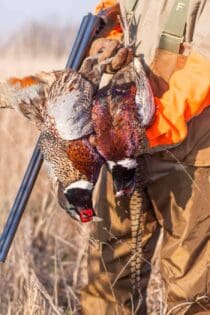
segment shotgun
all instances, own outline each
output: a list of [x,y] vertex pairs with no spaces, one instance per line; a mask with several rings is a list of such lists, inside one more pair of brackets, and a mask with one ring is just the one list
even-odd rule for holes
[[[43,157],[41,152],[39,148],[39,140],[38,140],[30,161],[27,168],[19,189],[12,207],[10,211],[5,225],[2,233],[0,237],[0,262],[4,262],[6,258],[13,240],[22,216],[39,172],[43,161]],[[104,25],[102,18],[101,18],[90,13],[83,17],[80,27],[73,45],[65,68],[68,69],[78,70],[82,62],[93,39]]]

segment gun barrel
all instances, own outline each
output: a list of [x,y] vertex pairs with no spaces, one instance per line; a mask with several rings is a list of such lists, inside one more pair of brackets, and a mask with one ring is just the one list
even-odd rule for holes
[[43,157],[37,145],[36,146],[31,159],[28,166],[21,184],[16,197],[13,205],[10,211],[9,216],[6,223],[2,234],[0,240],[0,262],[4,262],[14,237],[25,208],[30,195],[42,164]]
[[80,31],[75,41],[75,48],[70,55],[69,59],[66,66],[70,66],[72,69],[77,70],[81,64],[81,63],[85,56],[87,49],[89,46],[93,38],[100,26],[101,20],[102,19],[89,13],[85,18],[83,23],[81,25],[81,32],[83,32],[83,36],[81,40],[80,37]]
[[[38,140],[27,168],[23,179],[19,189],[13,205],[11,209],[3,231],[0,238],[0,262],[4,262],[6,258],[10,248],[22,216],[23,214],[32,190],[40,170],[43,161],[43,157],[41,152],[39,148],[39,140]],[[70,54],[66,65],[66,69],[71,68],[75,70],[78,70],[80,66],[90,44],[93,38],[100,26],[101,19],[100,18],[89,13],[88,15],[84,16],[79,29],[77,36],[75,40]]]

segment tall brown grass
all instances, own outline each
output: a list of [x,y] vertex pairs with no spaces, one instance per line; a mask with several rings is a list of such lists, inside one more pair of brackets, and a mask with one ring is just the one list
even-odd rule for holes
[[[5,264],[0,265],[0,315],[35,314],[39,315],[50,314],[75,314],[78,306],[76,293],[85,278],[80,279],[78,270],[81,266],[80,261],[86,253],[85,245],[80,246],[83,235],[80,229],[57,204],[51,184],[46,173],[45,167],[43,166],[27,206]],[[63,69],[65,65],[74,33],[72,27],[66,27],[59,30],[45,25],[33,27],[30,25],[25,27],[25,32],[18,32],[0,48],[0,80],[13,76],[21,76],[36,73],[43,70]],[[2,229],[34,147],[38,134],[35,127],[17,113],[11,110],[1,110],[0,115],[0,193],[0,229]],[[78,268],[75,268],[75,260],[78,260]]]

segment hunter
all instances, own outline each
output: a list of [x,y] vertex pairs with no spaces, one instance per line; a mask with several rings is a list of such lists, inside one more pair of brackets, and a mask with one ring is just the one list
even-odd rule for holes
[[[95,204],[100,216],[104,218],[103,224],[98,224],[95,229],[95,236],[98,241],[96,245],[90,249],[89,270],[89,283],[81,292],[82,315],[148,314],[146,299],[147,295],[147,287],[152,267],[151,262],[161,229],[164,236],[159,246],[160,270],[163,282],[164,302],[164,314],[210,314],[210,156],[210,97],[210,1],[204,0],[179,1],[175,0],[126,0],[120,1],[120,8],[126,11],[128,15],[133,15],[136,22],[133,32],[135,33],[135,55],[140,58],[147,72],[155,99],[156,108],[155,117],[146,132],[149,151],[138,158],[145,172],[145,186],[146,206],[142,214],[143,218],[142,223],[143,234],[142,238],[143,254],[141,270],[141,296],[132,294],[131,289],[129,260],[131,259],[130,234],[131,225],[129,213],[125,214],[124,207],[116,206],[110,174],[104,167],[96,191]],[[110,29],[106,36],[119,39],[121,35],[116,15],[107,18],[107,25]],[[109,0],[99,2],[95,12],[105,14],[112,8],[116,9],[117,1]]]

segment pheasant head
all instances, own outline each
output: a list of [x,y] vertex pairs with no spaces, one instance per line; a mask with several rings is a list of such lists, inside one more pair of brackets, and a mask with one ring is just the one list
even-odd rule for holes
[[93,183],[90,182],[85,180],[81,180],[74,182],[67,186],[64,191],[64,194],[66,198],[67,202],[66,207],[67,207],[67,211],[72,217],[78,221],[84,222],[97,221],[98,217],[95,214],[94,209],[93,211],[92,199]]
[[96,149],[91,145],[88,139],[85,138],[69,142],[67,150],[67,155],[72,164],[73,167],[79,171],[83,175],[81,180],[76,181],[72,183],[65,188],[64,193],[67,199],[68,203],[67,208],[68,206],[69,212],[72,208],[76,209],[77,214],[82,222],[95,221],[99,221],[99,217],[96,217],[93,207],[92,200],[92,195],[95,183],[96,183],[101,167],[104,163],[104,159],[100,156]]
[[112,175],[113,179],[113,183],[116,196],[116,197],[120,197],[124,195],[131,195],[133,192],[135,188],[136,171],[137,163],[135,159],[127,158],[115,162],[113,161],[107,161],[108,168],[110,171]]

